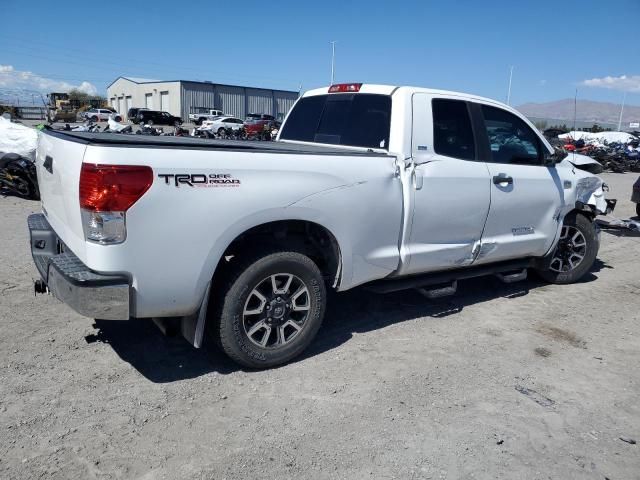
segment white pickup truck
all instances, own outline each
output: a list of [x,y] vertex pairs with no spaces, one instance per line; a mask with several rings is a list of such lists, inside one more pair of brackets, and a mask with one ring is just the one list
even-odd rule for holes
[[201,111],[189,114],[189,120],[199,126],[203,122],[207,120],[213,120],[218,117],[225,115],[222,110],[212,109],[201,109]]
[[552,149],[527,119],[513,109],[496,101],[465,94],[421,88],[355,84],[341,84],[310,91],[298,100],[283,125],[277,142],[210,141],[192,138],[44,131],[40,137],[36,159],[43,211],[28,218],[33,258],[42,278],[35,287],[41,292],[48,290],[84,316],[125,321],[131,317],[179,320],[183,335],[199,348],[206,330],[237,363],[258,369],[290,361],[309,345],[323,321],[328,287],[341,291],[365,284],[380,293],[416,287],[429,297],[454,293],[458,279],[492,274],[507,282],[524,280],[530,268],[551,283],[577,282],[591,268],[600,245],[593,217],[608,210],[601,179],[578,168]]

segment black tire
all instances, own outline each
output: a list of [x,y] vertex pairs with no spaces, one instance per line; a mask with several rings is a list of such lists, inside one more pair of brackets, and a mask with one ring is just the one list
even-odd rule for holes
[[16,174],[14,172],[14,191],[17,196],[26,199],[39,200],[39,193],[36,186],[24,175],[20,173]]
[[[598,252],[599,244],[595,225],[590,219],[581,214],[570,214],[564,220],[561,237],[565,237],[565,227],[567,233],[566,238],[561,238],[552,255],[552,259],[547,269],[536,271],[544,280],[556,284],[569,284],[577,282],[592,268]],[[584,248],[578,246],[583,242],[579,237],[575,243],[572,239],[579,232],[584,240]],[[571,262],[571,258],[576,262],[575,267]],[[577,259],[581,254],[583,259]]]
[[[215,325],[210,331],[217,343],[230,358],[242,366],[261,369],[273,367],[287,362],[297,356],[311,343],[322,323],[326,305],[326,291],[322,275],[316,264],[308,257],[300,253],[288,251],[274,251],[256,255],[234,269],[222,286],[220,296],[215,303],[217,307]],[[286,293],[275,293],[275,289],[271,288],[273,295],[268,294],[272,275],[285,284],[288,276],[293,277]],[[301,297],[306,298],[303,312],[290,307],[295,305]],[[263,307],[260,313],[249,314],[256,301]],[[256,330],[251,338],[248,333],[259,323],[263,323],[263,329]],[[265,304],[254,294],[264,292]],[[307,293],[296,296],[304,287]],[[292,329],[291,320],[300,328]],[[258,345],[257,337],[266,345]],[[304,319],[299,315],[304,313]]]
[[639,217],[640,217],[640,203],[636,204],[636,216]]
[[150,126],[154,125],[154,121],[151,119],[147,120],[149,121],[144,122],[145,124]]
[[99,120],[98,116],[92,116],[91,119],[94,122],[98,122]]
[[226,135],[226,131],[225,131],[224,127],[220,127],[217,132],[217,133],[220,137],[224,137]]

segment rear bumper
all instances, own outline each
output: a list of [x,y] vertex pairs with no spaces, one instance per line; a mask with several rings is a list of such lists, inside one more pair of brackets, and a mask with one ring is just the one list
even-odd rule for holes
[[130,286],[128,277],[124,275],[107,275],[93,272],[76,257],[60,240],[42,213],[28,216],[28,224],[32,256],[36,267],[44,281],[53,295],[82,315],[89,317],[110,320],[128,320],[130,316]]

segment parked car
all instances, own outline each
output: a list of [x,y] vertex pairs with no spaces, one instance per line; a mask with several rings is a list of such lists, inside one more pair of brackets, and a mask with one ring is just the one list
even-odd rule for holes
[[94,122],[102,122],[106,121],[109,117],[109,115],[113,115],[113,119],[117,122],[121,122],[123,117],[116,112],[116,111],[109,108],[93,108],[82,113],[80,116],[85,120],[90,120]]
[[244,121],[244,127],[247,137],[257,137],[265,139],[270,139],[271,135],[270,133],[273,129],[277,129],[278,127],[275,121],[269,120],[253,120],[249,121]]
[[217,117],[225,115],[222,110],[201,108],[196,108],[194,112],[189,114],[189,120],[197,125],[201,125],[204,121],[208,120],[212,120]]
[[277,130],[281,127],[281,123],[276,120],[272,115],[264,114],[248,114],[244,123],[244,127],[248,137],[255,136],[262,137],[266,139],[270,139],[270,133],[273,129]]
[[139,111],[146,110],[148,110],[148,108],[131,107],[133,108],[129,108],[127,114],[127,118],[133,122],[134,124],[136,121],[137,115]]
[[430,298],[453,294],[460,279],[492,274],[507,283],[525,280],[530,269],[550,283],[565,284],[579,281],[592,267],[600,245],[594,217],[608,210],[601,178],[575,167],[553,149],[527,118],[506,104],[477,96],[422,88],[353,84],[341,84],[306,92],[293,106],[274,145],[255,142],[211,142],[192,138],[131,135],[120,138],[93,133],[46,130],[39,137],[36,162],[42,200],[47,209],[28,218],[33,258],[42,278],[35,290],[49,291],[83,315],[101,319],[126,320],[132,317],[181,322],[181,333],[198,348],[206,331],[236,363],[255,368],[271,367],[292,360],[308,346],[321,326],[329,289],[344,291],[364,284],[378,293],[415,288]]
[[106,121],[110,115],[114,115],[114,119],[117,121],[122,121],[122,117],[114,110],[107,108],[96,108],[85,111],[80,116],[85,120],[90,120],[95,122],[102,121]]
[[139,110],[137,114],[135,123],[141,123],[151,125],[155,124],[164,125],[181,125],[183,120],[179,117],[174,116],[164,111],[144,110]]
[[243,126],[244,122],[238,118],[226,116],[215,117],[213,120],[207,120],[203,122],[200,128],[203,129],[207,129],[211,131],[220,134],[224,134],[225,130],[230,129],[236,131],[244,127]]
[[269,120],[274,121],[276,120],[274,116],[266,114],[262,114],[250,113],[246,115],[246,121],[263,120]]

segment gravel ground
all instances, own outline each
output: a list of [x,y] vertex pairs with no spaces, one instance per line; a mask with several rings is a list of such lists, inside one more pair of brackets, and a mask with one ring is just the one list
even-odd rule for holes
[[[506,286],[493,279],[460,282],[458,295],[433,303],[413,291],[379,296],[360,289],[333,296],[324,327],[307,355],[289,365],[268,371],[242,371],[212,347],[196,351],[180,338],[167,338],[149,321],[112,322],[86,319],[48,296],[34,297],[32,281],[37,275],[29,254],[26,215],[39,209],[38,203],[0,197],[0,320],[0,479],[302,479],[612,479],[640,479],[640,441],[640,274],[640,237],[603,232],[600,255],[592,273],[579,285],[549,286],[534,280]],[[634,206],[628,201],[635,175],[606,174],[612,197],[619,198],[617,216],[629,218]]]

